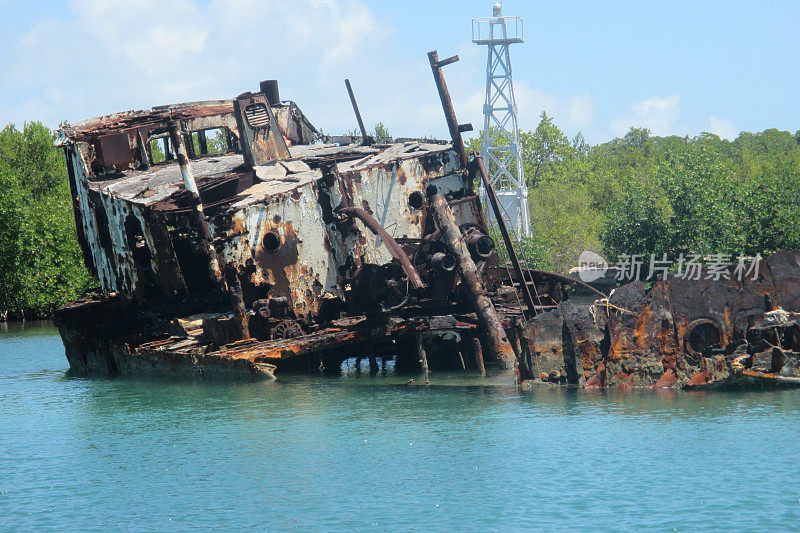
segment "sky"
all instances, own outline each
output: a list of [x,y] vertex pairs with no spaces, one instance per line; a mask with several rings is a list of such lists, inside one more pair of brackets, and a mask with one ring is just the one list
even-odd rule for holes
[[[343,80],[350,78],[367,125],[382,121],[394,137],[448,136],[426,53],[434,49],[442,58],[458,54],[461,60],[444,68],[459,121],[482,129],[487,49],[471,42],[471,18],[490,16],[493,2],[478,0],[379,1],[331,0],[85,0],[59,1],[0,0],[0,125],[40,120],[51,127],[113,112],[195,100],[230,98],[258,87],[259,80],[279,79],[281,98],[294,100],[313,123],[328,133],[342,133],[356,128]],[[504,0],[504,15],[524,18],[525,43],[511,45],[511,53],[520,130],[534,129],[544,110],[569,137],[581,132],[590,143],[600,143],[625,134],[630,127],[646,127],[655,135],[695,135],[708,131],[732,140],[741,131],[800,130],[800,1],[747,2],[727,1],[656,2],[612,1],[535,2]]]

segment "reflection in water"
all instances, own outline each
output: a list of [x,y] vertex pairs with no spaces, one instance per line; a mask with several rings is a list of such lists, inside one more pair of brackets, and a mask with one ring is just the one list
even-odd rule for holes
[[348,373],[341,377],[283,377],[276,383],[223,384],[193,381],[65,378],[66,361],[59,338],[47,324],[29,328],[9,327],[0,337],[0,512],[4,528],[113,529],[258,528],[343,529],[454,529],[561,528],[568,524],[578,529],[684,528],[788,529],[800,522],[800,478],[796,461],[800,394],[796,391],[752,393],[623,392],[546,387],[523,393],[454,374],[432,374],[430,387],[407,384],[407,378]]

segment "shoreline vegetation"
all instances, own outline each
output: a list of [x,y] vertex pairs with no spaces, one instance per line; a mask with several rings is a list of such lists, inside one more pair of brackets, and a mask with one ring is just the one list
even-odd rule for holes
[[[666,254],[672,258],[681,253],[766,255],[775,251],[800,248],[800,134],[770,129],[757,133],[743,132],[732,142],[706,132],[695,136],[652,137],[647,129],[633,128],[623,137],[597,145],[588,145],[580,133],[569,140],[545,112],[535,130],[520,133],[524,169],[529,191],[532,237],[521,242],[520,251],[531,267],[564,273],[575,264],[581,251],[592,250],[613,261],[619,254]],[[0,131],[0,321],[50,318],[54,309],[97,288],[84,265],[77,239],[63,154],[53,146],[54,132],[36,121],[19,128],[10,124]],[[470,139],[468,149],[479,149],[481,138]]]
[[38,122],[31,122],[19,129],[11,124],[0,130],[0,242],[0,320],[19,320],[49,318],[55,308],[81,296],[96,287],[85,266],[77,240],[68,180],[63,153],[53,146],[54,132]]
[[[578,255],[585,250],[596,252],[613,262],[623,253],[675,257],[681,254],[766,256],[772,252],[800,248],[800,130],[793,134],[772,128],[759,133],[742,132],[733,142],[707,132],[694,136],[653,137],[647,129],[633,128],[624,136],[595,146],[587,144],[580,133],[570,140],[546,113],[542,113],[536,130],[520,133],[524,171],[528,188],[532,238],[522,240],[522,254],[531,266],[564,274],[577,264]],[[480,138],[470,140],[470,150],[480,149]]]

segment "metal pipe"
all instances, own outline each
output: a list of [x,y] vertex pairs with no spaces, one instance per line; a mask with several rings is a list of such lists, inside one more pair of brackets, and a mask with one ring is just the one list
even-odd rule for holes
[[163,137],[162,139],[163,145],[163,149],[166,161],[170,161],[174,159],[173,153],[170,147],[169,137]]
[[194,145],[193,136],[191,132],[187,132],[183,134],[184,139],[186,152],[189,159],[193,160],[197,158],[197,156]]
[[604,298],[608,298],[608,295],[586,283],[563,275],[548,271],[535,269],[526,269],[532,277],[535,275],[546,277],[551,277],[565,283],[577,285],[585,288]]
[[208,146],[207,142],[206,133],[203,129],[197,132],[199,150],[201,155],[205,155],[208,154]]
[[481,156],[478,151],[473,151],[474,162],[477,166],[479,172],[490,203],[495,214],[496,220],[512,263],[514,270],[520,281],[522,295],[525,303],[532,315],[536,315],[535,305],[515,251],[500,211],[499,204],[494,189],[490,182]]
[[137,132],[137,146],[140,163],[142,170],[148,170],[151,164],[150,159],[147,148],[147,145],[140,130],[140,132]]
[[456,259],[451,254],[447,254],[442,252],[436,252],[431,257],[431,264],[436,268],[442,271],[447,273],[455,271],[456,267]]
[[457,257],[459,273],[470,294],[480,324],[486,336],[487,349],[492,357],[496,358],[504,369],[516,368],[516,358],[514,352],[490,298],[486,295],[475,264],[472,259],[452,212],[444,196],[439,193],[429,198],[429,206],[435,223],[442,235],[442,241],[450,253]]
[[466,151],[461,134],[461,130],[458,123],[448,88],[441,70],[442,66],[459,60],[457,55],[442,61],[439,60],[437,51],[430,51],[428,55],[435,82],[440,98],[450,134],[453,143],[453,147],[458,156],[462,169],[468,169],[468,161]]
[[429,368],[426,351],[424,346],[423,339],[421,333],[417,332],[416,331],[415,336],[416,346],[422,373],[424,378],[424,382],[427,386],[429,383]]
[[265,95],[270,106],[274,107],[280,105],[279,89],[278,85],[278,81],[273,79],[274,80],[265,80],[260,83],[260,91]]
[[490,257],[495,248],[493,239],[489,236],[481,233],[473,233],[467,237],[467,246],[471,253],[484,260]]
[[374,344],[369,346],[369,352],[368,359],[370,371],[370,376],[375,376],[378,372],[378,366],[376,357],[374,353]]
[[168,125],[171,142],[175,150],[185,188],[195,197],[199,198],[199,192],[189,161],[188,155],[184,141],[183,133],[180,129],[180,124],[176,121],[170,121]]
[[208,259],[209,272],[213,280],[224,287],[224,280],[217,255],[212,243],[212,237],[206,221],[199,192],[188,158],[179,122],[172,120],[168,124],[170,139],[175,151],[185,187],[192,199],[192,222],[200,238],[202,250]]
[[459,356],[460,361],[465,379],[467,378],[467,372],[465,362],[462,351],[459,347],[456,350]]
[[472,341],[473,345],[473,350],[477,366],[481,375],[485,377],[486,372],[483,359],[482,349],[480,341],[477,337],[473,337]]
[[343,207],[338,209],[339,212],[345,215],[358,217],[373,233],[379,236],[389,251],[391,255],[399,261],[407,277],[415,289],[421,289],[426,287],[419,274],[412,264],[406,253],[402,249],[392,236],[387,233],[377,220],[364,209],[352,207]]
[[350,100],[357,119],[358,125],[361,131],[362,135],[362,144],[367,145],[372,144],[370,138],[369,138],[358,107],[349,79],[345,79],[345,83],[349,96]]

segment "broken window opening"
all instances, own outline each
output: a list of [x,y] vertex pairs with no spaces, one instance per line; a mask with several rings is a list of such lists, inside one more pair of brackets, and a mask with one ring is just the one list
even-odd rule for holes
[[126,217],[124,225],[128,249],[130,250],[136,265],[140,267],[151,267],[151,253],[146,241],[142,225],[138,218],[132,213]]
[[167,160],[166,152],[168,151],[168,141],[164,138],[163,146],[160,138],[152,138],[148,141],[150,148],[151,160],[151,164],[156,164],[161,163]]
[[110,234],[108,217],[104,206],[101,200],[97,200],[92,202],[95,220],[98,233],[98,239],[101,246],[109,260],[112,258],[112,243]]
[[213,156],[225,154],[231,149],[230,142],[230,135],[227,131],[227,128],[213,128],[211,129],[195,131],[192,136],[195,154],[199,157],[202,156]]

